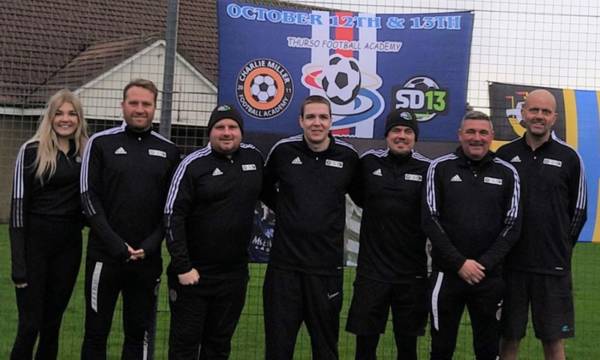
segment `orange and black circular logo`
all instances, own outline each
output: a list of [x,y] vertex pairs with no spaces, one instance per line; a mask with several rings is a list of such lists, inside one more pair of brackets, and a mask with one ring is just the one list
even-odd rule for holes
[[237,77],[236,96],[242,109],[251,116],[258,119],[270,119],[282,113],[289,105],[291,101],[293,93],[293,85],[291,76],[285,67],[278,62],[271,59],[254,59],[244,65]]

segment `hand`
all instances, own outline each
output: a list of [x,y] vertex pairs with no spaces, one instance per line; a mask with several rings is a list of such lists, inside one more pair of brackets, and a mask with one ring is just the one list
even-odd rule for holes
[[139,259],[144,259],[145,257],[145,253],[143,249],[133,249],[130,245],[126,243],[127,249],[128,249],[129,257],[127,261],[135,261]]
[[182,274],[178,274],[178,279],[180,284],[185,286],[190,285],[194,285],[198,283],[200,278],[198,271],[194,268],[193,267],[191,271]]
[[465,281],[471,285],[477,284],[484,279],[485,275],[484,271],[485,267],[476,261],[471,259],[467,259],[460,268],[458,272],[459,276]]
[[20,289],[25,288],[28,286],[28,283],[15,283],[15,287]]
[[136,260],[140,260],[145,258],[145,253],[143,249],[132,250],[134,251],[131,254],[131,255],[130,259],[134,261]]

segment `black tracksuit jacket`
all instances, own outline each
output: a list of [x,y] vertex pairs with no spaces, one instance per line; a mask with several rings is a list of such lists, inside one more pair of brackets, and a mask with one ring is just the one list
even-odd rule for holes
[[572,249],[576,243],[587,217],[586,187],[583,163],[576,151],[560,140],[551,138],[534,151],[526,144],[525,136],[501,147],[498,151],[498,156],[512,164],[520,175],[522,187],[523,225],[520,239],[507,258],[507,265],[509,269],[554,275],[561,275],[570,272]]
[[351,145],[330,136],[330,146],[323,152],[313,152],[306,143],[302,134],[280,140],[274,145],[267,158],[265,169],[265,203],[276,212],[276,225],[272,249],[270,255],[270,264],[285,270],[294,270],[316,275],[338,275],[343,267],[343,239],[345,220],[345,196],[354,184],[358,166],[358,155]]
[[467,158],[460,147],[456,152],[438,158],[431,163],[427,175],[426,192],[423,219],[423,228],[432,242],[432,264],[434,270],[456,274],[467,259],[476,260],[485,267],[488,275],[499,275],[502,261],[518,239],[521,220],[519,178],[515,169],[508,163],[498,158],[491,152],[479,161],[475,162]]
[[359,189],[351,194],[355,203],[363,208],[360,233],[360,248],[358,259],[357,275],[382,282],[395,283],[419,276],[427,276],[426,237],[421,227],[421,215],[420,211],[423,189],[430,160],[417,152],[412,152],[404,156],[394,155],[388,150],[370,150],[360,157]]
[[28,222],[28,218],[32,215],[42,216],[48,220],[69,221],[79,221],[83,224],[78,182],[81,165],[81,159],[76,153],[75,143],[70,140],[70,148],[66,156],[63,152],[58,151],[56,162],[56,171],[53,177],[49,179],[44,179],[43,183],[35,177],[36,168],[35,163],[38,145],[38,141],[28,141],[21,147],[17,156],[13,182],[13,189],[9,229],[12,255],[12,278],[15,283],[26,282],[26,241]]
[[194,152],[185,158],[176,170],[170,188],[164,212],[167,232],[167,247],[171,255],[171,262],[168,271],[172,275],[185,273],[195,268],[202,278],[236,278],[247,276],[248,248],[252,234],[254,211],[262,188],[263,166],[263,157],[254,146],[242,143],[239,149],[229,157],[212,150],[210,145]]
[[173,143],[155,132],[150,130],[138,132],[124,125],[94,134],[88,142],[83,158],[80,183],[83,209],[91,226],[87,255],[91,260],[105,262],[122,262],[129,258],[126,243],[135,249],[141,248],[145,250],[146,263],[160,258],[160,245],[164,236],[163,211],[171,176],[179,160],[179,151]]

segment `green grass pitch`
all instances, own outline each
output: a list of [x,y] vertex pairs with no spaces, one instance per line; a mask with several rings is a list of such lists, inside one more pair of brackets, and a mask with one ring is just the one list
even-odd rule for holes
[[[567,359],[600,359],[600,348],[596,342],[600,337],[600,245],[581,243],[576,246],[573,261],[573,276],[576,318],[576,338],[566,341]],[[231,359],[264,359],[264,339],[262,309],[262,283],[266,266],[261,264],[251,264],[251,280],[250,280],[245,307],[233,340]],[[16,331],[17,315],[13,286],[10,277],[10,253],[7,225],[0,225],[0,358],[8,359]],[[59,359],[78,359],[83,335],[84,302],[83,287],[83,265],[74,292],[64,317],[61,333]],[[166,280],[163,275],[160,293],[155,355],[157,359],[167,359],[167,353],[169,326],[169,312],[167,295]],[[343,331],[352,294],[352,284],[354,277],[354,268],[345,269],[344,304],[341,315],[339,351],[341,359],[354,359],[354,337]],[[455,359],[473,359],[469,318],[465,315],[461,324]],[[120,311],[117,307],[109,342],[109,359],[118,359],[122,342]],[[521,344],[521,359],[542,359],[542,349],[529,328],[528,335]],[[378,348],[379,359],[396,359],[395,349],[390,322]],[[294,359],[310,359],[310,338],[303,327],[298,336]],[[421,337],[418,344],[420,359],[428,359],[429,336]],[[168,256],[164,250],[166,265]]]

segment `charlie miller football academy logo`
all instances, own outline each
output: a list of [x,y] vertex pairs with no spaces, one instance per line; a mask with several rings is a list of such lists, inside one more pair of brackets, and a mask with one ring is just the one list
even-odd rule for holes
[[280,63],[271,59],[255,59],[245,64],[237,76],[236,95],[238,101],[242,109],[251,116],[258,119],[270,119],[282,113],[290,104],[293,93],[293,86],[292,79],[287,69]]

